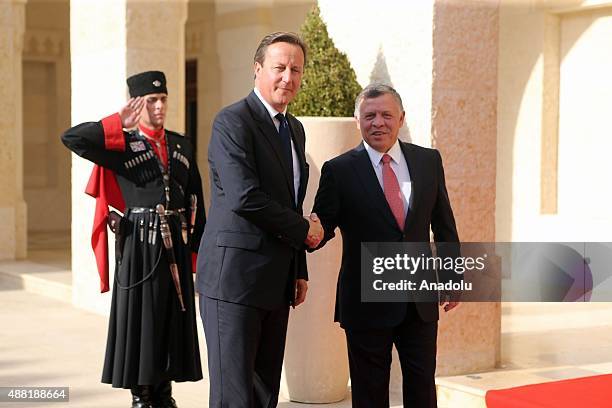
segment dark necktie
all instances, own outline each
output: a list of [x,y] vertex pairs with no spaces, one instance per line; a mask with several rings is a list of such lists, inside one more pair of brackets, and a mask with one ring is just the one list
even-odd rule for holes
[[405,222],[405,211],[402,197],[402,193],[396,175],[391,167],[390,163],[392,159],[390,155],[384,154],[382,158],[383,168],[383,188],[385,197],[400,229],[403,230]]
[[286,117],[282,113],[278,113],[275,117],[280,123],[278,133],[279,131],[279,135],[283,149],[283,153],[287,164],[290,170],[291,180],[293,180],[293,165],[291,143],[291,135],[290,131]]

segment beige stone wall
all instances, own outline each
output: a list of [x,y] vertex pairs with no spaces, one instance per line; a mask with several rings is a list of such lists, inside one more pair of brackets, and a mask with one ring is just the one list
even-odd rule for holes
[[[209,192],[206,156],[212,118],[221,107],[244,97],[253,87],[252,56],[260,39],[269,32],[279,30],[297,31],[313,1],[299,0],[256,2],[207,2],[178,0],[152,3],[133,0],[119,0],[104,3],[87,0],[72,0],[70,4],[71,18],[70,22],[72,91],[72,124],[90,120],[96,120],[117,110],[126,99],[125,77],[138,71],[156,69],[166,72],[170,97],[167,127],[181,132],[184,128],[184,61],[188,58],[198,60],[198,126],[199,142],[198,161],[204,182],[205,192]],[[90,163],[73,156],[72,163],[72,219],[73,233],[73,283],[75,287],[75,303],[106,314],[108,300],[103,297],[93,298],[89,295],[97,290],[95,265],[89,244],[89,226],[91,222],[94,202],[82,193],[91,169]],[[156,33],[143,29],[149,21],[156,21]],[[96,94],[95,103],[91,103],[91,97]]]
[[186,58],[198,60],[198,162],[204,184],[205,200],[208,206],[210,202],[210,191],[207,159],[209,138],[214,117],[221,108],[246,96],[253,87],[253,57],[256,47],[263,36],[274,31],[298,31],[307,13],[314,4],[314,0],[278,0],[231,2],[219,0],[215,2],[190,1],[188,5],[188,17],[186,27]]
[[519,241],[527,237],[519,233],[525,230],[525,220],[538,216],[540,207],[540,169],[543,97],[545,88],[543,78],[544,67],[542,55],[546,41],[545,38],[546,14],[527,5],[502,3],[500,8],[498,98],[498,130],[496,228],[498,241]]
[[[126,14],[124,1],[105,4],[93,2],[72,0],[71,5],[70,31],[71,39],[71,125],[87,121],[96,121],[119,109],[126,96],[125,81],[127,68],[125,59],[126,51]],[[108,313],[110,302],[110,295],[99,296],[99,280],[95,260],[90,243],[91,229],[95,205],[95,200],[83,193],[93,166],[91,163],[72,154],[72,264],[73,304],[103,314]],[[109,246],[111,260],[114,255],[114,246]],[[99,92],[102,84],[105,92]],[[94,94],[96,101],[92,101]]]
[[25,1],[5,1],[0,4],[0,71],[0,77],[4,79],[3,84],[0,88],[0,221],[0,259],[12,259],[26,257],[26,239],[27,223],[26,206],[23,195],[23,155],[22,120],[22,66],[21,55],[23,47],[23,36],[25,28]]
[[188,16],[186,26],[185,50],[187,60],[197,60],[197,95],[198,109],[197,118],[198,124],[197,128],[198,144],[197,159],[204,186],[204,196],[207,209],[210,204],[210,188],[207,158],[208,152],[208,144],[213,119],[220,106],[221,91],[220,84],[221,72],[219,66],[219,59],[216,44],[216,10],[214,2],[199,2],[189,1],[188,6]]
[[[184,49],[185,29],[187,14],[187,0],[177,0],[158,2],[127,0],[126,5],[126,46],[128,66],[127,75],[149,70],[160,70],[166,74],[169,93],[168,113],[166,123],[167,128],[180,132],[184,132],[185,126],[185,102],[184,98],[185,90],[185,53]],[[155,22],[153,30],[151,22]]]
[[216,0],[216,11],[215,24],[217,35],[217,53],[219,57],[220,72],[222,72],[220,84],[221,92],[221,106],[225,106],[245,96],[253,86],[253,55],[261,38],[271,32],[284,30],[298,32],[310,7],[315,3],[311,0],[267,0],[244,2],[228,2],[221,0]]
[[610,171],[605,155],[610,143],[606,135],[610,125],[605,109],[611,102],[609,77],[610,63],[606,49],[612,23],[612,2],[542,2],[538,8],[530,4],[503,2],[500,12],[500,32],[498,122],[498,148],[496,228],[498,241],[605,241],[611,226],[603,205],[610,198],[608,189],[602,188]]
[[[97,120],[116,111],[125,103],[127,94],[125,80],[128,75],[144,70],[161,69],[167,74],[170,100],[166,126],[179,131],[184,128],[184,27],[187,14],[187,3],[181,0],[169,2],[144,2],[128,0],[119,0],[111,2],[99,2],[84,0],[72,0],[70,25],[72,80],[72,124]],[[76,305],[101,313],[108,313],[110,294],[99,296],[99,281],[89,238],[93,218],[94,200],[82,193],[93,165],[73,154],[72,159],[72,245],[73,301]],[[160,22],[158,33],[143,29],[148,21]],[[113,246],[109,247],[110,259],[114,259]],[[111,283],[113,278],[111,266]]]
[[70,227],[70,154],[61,143],[59,136],[70,124],[70,81],[69,0],[59,0],[52,3],[40,0],[31,0],[26,3],[26,26],[23,55],[23,83],[24,101],[23,106],[24,130],[23,143],[24,165],[24,193],[28,208],[28,231],[67,231]]
[[610,49],[612,42],[612,3],[608,3],[608,8],[565,14],[560,17],[560,51],[561,57],[559,91],[558,182],[558,215],[561,220],[571,222],[566,239],[585,241],[608,241],[612,227],[612,218],[609,213],[612,191],[610,187],[612,140],[610,133],[612,126],[612,117],[610,113],[612,105],[612,56]]
[[272,1],[238,2],[225,2],[217,0],[215,23],[217,33],[216,44],[219,61],[219,68],[222,73],[220,80],[221,106],[225,106],[244,97],[253,86],[253,77],[252,56],[259,40],[270,31],[271,18],[269,11],[269,5]]

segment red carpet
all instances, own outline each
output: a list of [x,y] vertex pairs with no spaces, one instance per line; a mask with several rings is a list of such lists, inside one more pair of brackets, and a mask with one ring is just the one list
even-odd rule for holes
[[612,374],[579,378],[498,390],[491,390],[486,393],[486,404],[488,408],[612,408]]

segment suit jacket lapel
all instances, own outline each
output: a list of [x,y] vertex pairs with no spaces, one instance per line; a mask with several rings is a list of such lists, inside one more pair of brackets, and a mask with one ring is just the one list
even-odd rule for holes
[[255,93],[253,91],[247,96],[246,101],[257,123],[257,125],[264,137],[270,144],[272,147],[282,168],[290,192],[293,192],[293,175],[287,162],[285,162],[282,145],[275,126],[268,112]]
[[421,175],[422,167],[418,157],[415,153],[411,145],[400,141],[400,146],[406,161],[410,175],[412,189],[411,190],[410,205],[407,211],[406,219],[404,227],[404,231],[408,231],[411,225],[414,221],[414,215],[419,201],[419,197],[422,187],[421,182],[422,178]]
[[362,143],[355,149],[354,149],[352,154],[354,158],[353,164],[356,171],[369,198],[369,200],[380,213],[386,221],[399,230],[397,223],[389,206],[374,170],[369,156]]

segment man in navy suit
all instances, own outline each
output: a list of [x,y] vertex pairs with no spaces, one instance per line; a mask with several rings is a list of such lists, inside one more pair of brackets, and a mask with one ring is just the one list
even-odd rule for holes
[[[446,187],[441,157],[438,151],[399,141],[398,135],[405,116],[400,95],[391,87],[375,83],[365,88],[356,99],[355,116],[364,141],[358,147],[327,162],[323,166],[313,212],[317,214],[325,230],[325,236],[321,246],[334,236],[335,227],[340,228],[343,240],[343,253],[337,288],[335,320],[345,329],[348,347],[353,407],[374,408],[389,406],[389,385],[392,345],[397,347],[403,375],[403,406],[414,408],[436,407],[435,375],[438,304],[434,302],[365,303],[361,299],[360,258],[361,242],[430,242],[430,229],[437,243],[458,243],[458,235]],[[445,294],[439,301],[447,312],[458,304]]]
[[254,58],[255,88],[247,97],[221,110],[214,120],[208,155],[211,185],[211,205],[208,223],[201,243],[197,266],[197,290],[200,295],[200,309],[207,342],[210,385],[209,407],[275,407],[277,403],[288,319],[289,305],[297,306],[304,301],[307,289],[305,246],[317,246],[323,233],[320,223],[302,217],[302,206],[308,179],[308,166],[306,162],[304,128],[298,120],[287,112],[287,106],[299,90],[306,57],[306,46],[294,33],[277,32],[267,36],[261,41]]

